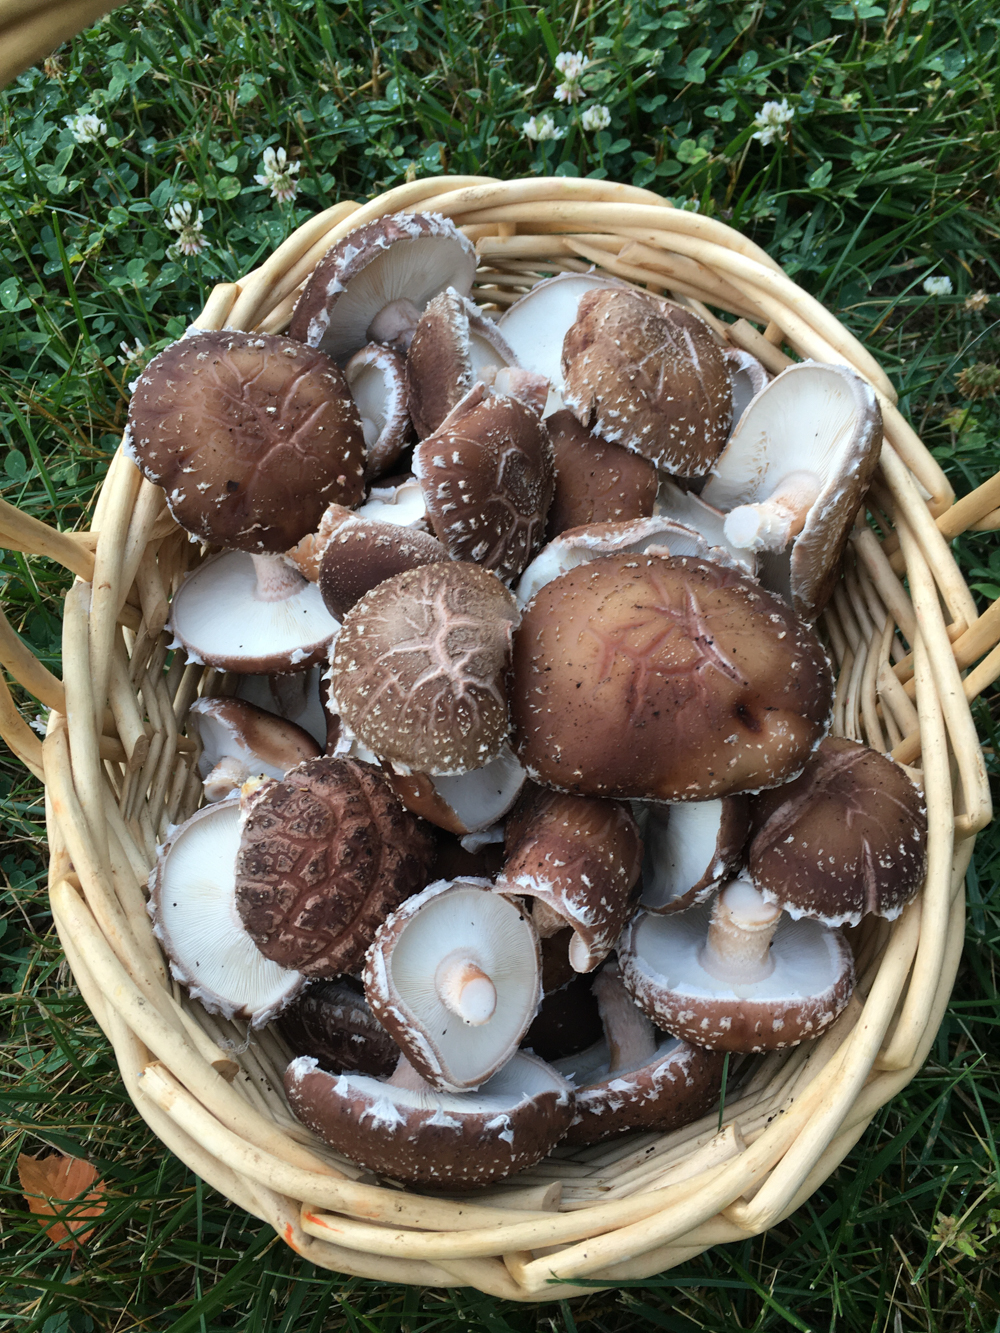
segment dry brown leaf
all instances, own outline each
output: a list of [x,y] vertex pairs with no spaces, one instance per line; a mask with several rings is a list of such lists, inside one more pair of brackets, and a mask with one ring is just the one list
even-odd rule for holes
[[24,1153],[18,1156],[19,1179],[30,1211],[41,1216],[56,1216],[61,1219],[44,1227],[51,1240],[61,1248],[75,1249],[92,1234],[93,1228],[84,1229],[84,1220],[101,1216],[108,1202],[102,1197],[106,1188],[95,1167],[83,1160],[58,1152],[45,1158],[36,1158]]

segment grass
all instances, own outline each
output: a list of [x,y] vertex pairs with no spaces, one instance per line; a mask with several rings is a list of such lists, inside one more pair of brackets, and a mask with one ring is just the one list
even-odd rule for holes
[[[4,498],[63,527],[82,525],[118,441],[135,367],[180,333],[215,280],[240,275],[317,208],[440,171],[604,176],[647,186],[748,232],[844,319],[890,370],[909,415],[962,493],[997,469],[998,399],[971,396],[970,374],[989,388],[1000,308],[999,224],[991,203],[1000,172],[998,17],[986,0],[826,3],[619,3],[554,0],[542,10],[513,0],[436,4],[231,0],[211,6],[167,1],[123,8],[6,91],[0,145],[0,485]],[[21,1333],[154,1333],[484,1330],[783,1330],[962,1333],[1000,1328],[1000,1162],[997,1151],[1000,1050],[1000,842],[992,829],[982,836],[970,874],[968,943],[954,997],[926,1068],[876,1119],[850,1157],[796,1215],[764,1237],[713,1251],[657,1279],[540,1308],[515,1306],[466,1291],[420,1291],[317,1272],[160,1150],[126,1098],[104,1040],[71,984],[51,927],[44,891],[45,834],[39,789],[9,757],[0,761],[3,897],[0,942],[3,1072],[3,1324]],[[48,1145],[91,1159],[107,1181],[109,1205],[91,1240],[76,1253],[53,1248],[23,1207],[15,1158]],[[0,586],[9,619],[46,664],[58,671],[63,573],[45,562],[3,553]],[[970,583],[985,600],[1000,595],[1000,541],[983,533],[956,543]],[[280,204],[257,180],[266,147],[283,148],[298,166],[296,198]],[[558,52],[582,50],[590,59],[579,103],[556,101]],[[794,114],[775,143],[753,138],[766,100],[784,102]],[[995,769],[997,697],[993,691],[976,708]],[[530,141],[520,127],[547,113],[562,137]],[[87,113],[102,127],[92,142],[78,142],[66,120]],[[607,127],[584,130],[581,112],[606,106]],[[952,294],[927,295],[929,276],[948,277]]]

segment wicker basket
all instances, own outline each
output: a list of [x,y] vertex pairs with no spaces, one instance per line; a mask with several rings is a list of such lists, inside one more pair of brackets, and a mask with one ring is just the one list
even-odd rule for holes
[[[171,653],[164,630],[170,594],[201,555],[165,510],[163,495],[119,451],[101,491],[91,534],[60,534],[6,506],[0,514],[0,542],[61,561],[79,576],[66,597],[62,683],[36,662],[4,624],[0,628],[0,658],[17,681],[54,711],[44,744],[25,726],[5,686],[0,692],[0,732],[46,786],[52,913],[79,988],[115,1050],[126,1087],[153,1132],[201,1177],[276,1230],[299,1254],[330,1270],[411,1284],[464,1285],[523,1302],[562,1298],[584,1291],[573,1279],[613,1284],[668,1269],[709,1247],[759,1233],[798,1208],[848,1153],[874,1115],[921,1067],[947,1004],[963,941],[963,882],[976,834],[991,818],[987,777],[967,702],[1000,674],[998,607],[979,617],[950,551],[949,539],[969,526],[995,527],[1000,478],[957,504],[941,471],[894,406],[895,395],[883,370],[825,308],[792,283],[763,251],[721,223],[669,207],[647,190],[585,180],[445,178],[410,183],[363,205],[344,203],[306,223],[244,281],[215,288],[198,325],[282,331],[302,282],[324,250],[354,227],[387,212],[422,208],[451,216],[479,246],[478,301],[502,308],[546,273],[596,266],[693,306],[731,343],[754,352],[772,372],[788,364],[782,343],[801,356],[851,365],[878,390],[886,425],[880,471],[852,538],[833,601],[819,623],[839,666],[834,730],[893,753],[924,784],[929,810],[929,867],[923,894],[891,925],[869,917],[851,934],[861,982],[848,1009],[819,1041],[757,1059],[718,1114],[666,1136],[647,1135],[552,1157],[508,1183],[455,1200],[382,1186],[331,1152],[291,1117],[280,1089],[286,1052],[277,1036],[209,1016],[170,980],[145,910],[145,880],[167,825],[190,815],[200,800],[195,744],[183,734],[186,710],[197,694],[226,692],[228,679]],[[706,307],[738,317],[725,324]]]

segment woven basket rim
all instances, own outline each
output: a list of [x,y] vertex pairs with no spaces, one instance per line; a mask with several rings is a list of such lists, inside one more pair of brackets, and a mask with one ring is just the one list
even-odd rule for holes
[[[363,1183],[280,1109],[281,1044],[265,1031],[240,1052],[245,1030],[200,1012],[169,979],[148,925],[143,889],[157,838],[196,798],[192,746],[181,733],[185,710],[203,685],[201,668],[166,662],[168,595],[196,553],[164,510],[163,498],[119,451],[102,489],[94,521],[96,547],[9,521],[6,539],[72,564],[79,577],[66,599],[63,696],[39,755],[24,739],[24,761],[44,766],[53,916],[79,988],[115,1049],[127,1090],[155,1134],[204,1178],[275,1230],[305,1258],[337,1271],[424,1285],[466,1285],[519,1301],[559,1299],[587,1290],[572,1279],[603,1283],[649,1276],[717,1244],[759,1233],[798,1207],[844,1158],[874,1115],[920,1069],[949,999],[963,940],[963,881],[976,833],[990,818],[989,793],[959,664],[984,638],[974,604],[937,520],[952,512],[953,495],[943,473],[895,407],[895,393],[880,366],[825,308],[795,285],[763,251],[731,228],[630,186],[567,178],[493,179],[445,176],[409,183],[363,204],[342,203],[305,223],[253,274],[214,289],[196,325],[281,331],[307,272],[329,245],[372,216],[418,209],[450,215],[476,243],[481,263],[475,296],[493,306],[508,301],[518,274],[600,267],[686,302],[774,371],[786,362],[782,341],[799,356],[850,364],[874,385],[884,410],[886,443],[866,525],[855,532],[824,627],[839,670],[835,730],[876,737],[905,764],[920,763],[930,817],[928,880],[920,899],[893,924],[869,920],[857,933],[859,996],[820,1041],[761,1059],[719,1128],[718,1115],[666,1136],[561,1155],[505,1185],[457,1200]],[[711,308],[738,317],[723,325]]]

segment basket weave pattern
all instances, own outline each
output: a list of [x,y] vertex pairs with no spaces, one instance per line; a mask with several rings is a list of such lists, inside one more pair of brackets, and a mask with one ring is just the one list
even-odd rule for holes
[[963,940],[963,882],[976,834],[991,817],[987,778],[968,702],[1000,673],[1000,617],[994,607],[980,618],[947,543],[958,531],[989,522],[1000,500],[996,479],[956,505],[943,473],[896,409],[893,388],[878,364],[825,308],[797,287],[763,251],[721,223],[669,207],[648,191],[601,182],[545,179],[508,182],[456,177],[417,181],[363,205],[343,203],[306,223],[244,281],[216,287],[197,325],[282,332],[302,282],[326,249],[353,228],[385,213],[417,208],[449,215],[475,241],[481,257],[475,299],[501,309],[552,272],[600,269],[691,305],[733,345],[750,350],[774,373],[790,362],[780,344],[805,357],[853,366],[879,393],[886,428],[881,464],[820,627],[838,666],[834,729],[918,767],[929,810],[929,863],[923,894],[892,924],[868,917],[851,934],[860,984],[848,1008],[821,1040],[759,1058],[723,1112],[671,1133],[556,1154],[510,1182],[455,1200],[375,1185],[292,1118],[280,1087],[288,1054],[276,1034],[208,1015],[171,980],[145,910],[145,882],[168,825],[189,817],[201,800],[196,743],[183,734],[187,709],[197,695],[230,692],[235,682],[171,652],[166,627],[170,596],[202,554],[166,511],[163,495],[119,451],[100,494],[91,534],[62,535],[6,506],[0,513],[0,544],[57,559],[79,575],[65,601],[62,683],[35,661],[0,618],[0,659],[14,678],[53,710],[44,745],[23,723],[0,676],[0,734],[46,784],[52,914],[79,988],[116,1052],[125,1086],[154,1133],[198,1174],[248,1212],[269,1222],[296,1252],[327,1269],[414,1284],[465,1285],[515,1300],[562,1299],[587,1289],[571,1282],[647,1277],[719,1244],[763,1231],[800,1206],[848,1153],[878,1109],[913,1078],[925,1058],[950,995]]

